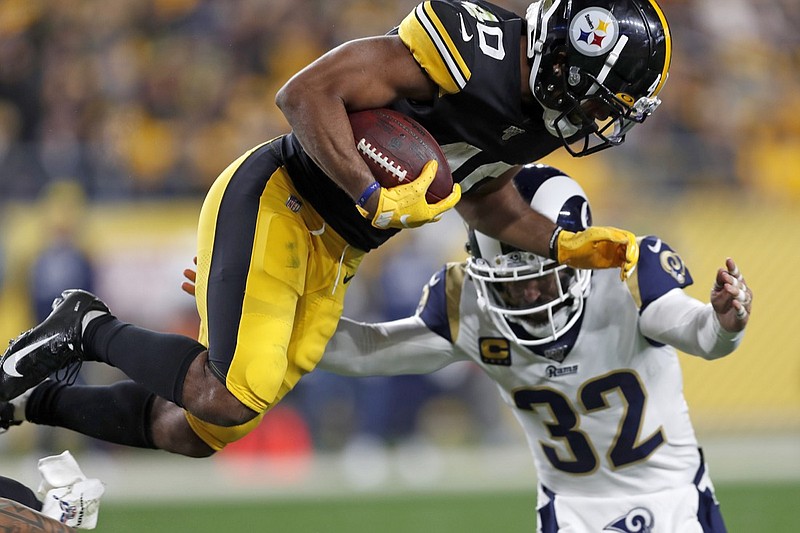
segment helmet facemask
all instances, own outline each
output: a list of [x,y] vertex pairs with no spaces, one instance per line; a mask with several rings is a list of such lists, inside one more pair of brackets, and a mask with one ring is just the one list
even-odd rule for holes
[[[585,297],[589,291],[590,271],[578,270],[531,253],[516,250],[487,259],[472,257],[467,261],[467,271],[475,282],[480,306],[486,310],[497,328],[505,335],[522,345],[533,346],[545,344],[559,338],[575,324],[582,314]],[[511,324],[521,327],[528,334],[521,338]]]
[[[623,143],[626,135],[634,125],[642,123],[660,104],[660,99],[643,97],[631,104],[629,95],[615,95],[610,91],[591,74],[573,66],[567,76],[559,76],[562,89],[558,102],[557,108],[544,107],[543,117],[548,131],[561,139],[564,146],[571,155],[578,157],[589,155],[613,146],[617,146]],[[591,86],[583,96],[578,96],[582,92],[572,90],[571,84],[579,85],[581,78],[588,79]]]

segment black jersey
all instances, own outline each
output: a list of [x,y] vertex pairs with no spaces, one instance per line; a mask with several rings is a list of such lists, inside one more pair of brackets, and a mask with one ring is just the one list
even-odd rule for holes
[[[463,194],[468,195],[480,182],[497,177],[513,166],[536,161],[563,145],[560,140],[546,131],[540,107],[531,114],[523,105],[521,94],[520,56],[526,28],[524,18],[484,1],[433,0],[419,4],[391,33],[398,35],[424,70],[439,87],[439,92],[433,100],[424,102],[400,100],[389,106],[417,120],[433,135],[445,153],[455,181],[461,184]],[[392,236],[397,230],[377,230],[357,212],[350,197],[319,169],[304,152],[295,138],[290,134],[283,143],[289,172],[299,192],[311,203],[330,225],[354,246],[364,250],[375,248]]]
[[430,131],[445,152],[455,181],[461,183],[463,193],[468,194],[470,189],[484,179],[496,177],[512,166],[536,161],[563,145],[561,141],[546,130],[539,106],[531,117],[522,104],[520,70],[521,38],[526,32],[525,21],[515,14],[483,1],[466,2],[447,0],[420,3],[399,26],[398,33],[415,58],[440,88],[439,96],[432,102],[399,101],[393,107],[415,119]]

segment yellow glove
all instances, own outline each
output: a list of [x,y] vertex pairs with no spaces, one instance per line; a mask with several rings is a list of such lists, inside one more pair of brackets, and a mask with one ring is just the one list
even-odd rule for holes
[[[418,227],[426,223],[438,221],[444,212],[455,206],[461,197],[460,184],[454,184],[452,193],[447,197],[434,204],[428,204],[425,197],[428,187],[433,181],[438,168],[437,160],[430,160],[423,168],[418,178],[412,182],[389,188],[380,188],[380,194],[377,208],[372,220],[372,225],[378,229],[397,228],[411,228]],[[364,218],[370,219],[370,214],[360,206],[355,205]]]
[[636,266],[639,256],[639,249],[634,235],[630,232],[612,227],[593,226],[576,233],[558,228],[556,238],[556,251],[554,255],[559,263],[566,264],[575,268],[594,269],[621,267],[620,277],[624,282]]

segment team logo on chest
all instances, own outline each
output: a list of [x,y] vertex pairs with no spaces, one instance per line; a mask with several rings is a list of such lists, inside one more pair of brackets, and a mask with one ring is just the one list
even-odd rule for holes
[[478,339],[479,343],[479,352],[481,357],[481,361],[485,364],[490,365],[511,366],[511,354],[509,339],[493,337],[482,337]]
[[547,358],[555,361],[561,363],[563,362],[567,355],[568,349],[571,346],[560,344],[545,349],[542,355]]
[[603,531],[608,531],[622,533],[652,533],[654,525],[654,518],[652,512],[646,508],[640,507],[633,509],[623,516],[616,519],[608,525],[604,527]]
[[507,141],[513,137],[521,134],[525,133],[525,130],[521,128],[512,125],[508,127],[503,131],[501,139],[504,141]]
[[578,372],[578,364],[572,365],[559,367],[554,365],[548,365],[545,370],[546,377],[551,378],[555,378],[568,375],[577,374]]

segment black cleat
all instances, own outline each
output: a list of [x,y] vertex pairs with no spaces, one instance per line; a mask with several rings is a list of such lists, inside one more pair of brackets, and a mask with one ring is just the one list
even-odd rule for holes
[[106,305],[91,293],[81,290],[67,290],[53,302],[53,312],[41,323],[12,341],[0,360],[0,401],[10,401],[41,382],[53,373],[83,360],[82,334],[86,324],[95,317],[111,313]]

